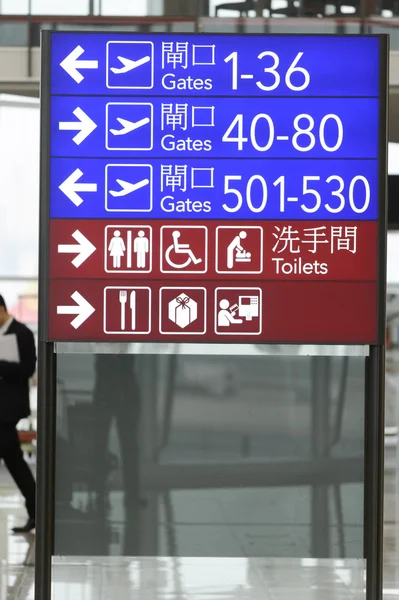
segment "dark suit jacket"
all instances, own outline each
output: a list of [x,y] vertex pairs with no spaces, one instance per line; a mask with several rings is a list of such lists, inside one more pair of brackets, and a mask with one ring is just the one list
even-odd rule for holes
[[16,363],[0,360],[0,423],[15,423],[24,418],[30,416],[29,391],[29,379],[34,374],[36,366],[36,353],[34,337],[29,328],[14,319],[7,331],[5,335],[15,334],[17,338],[17,342],[19,351],[20,362]]

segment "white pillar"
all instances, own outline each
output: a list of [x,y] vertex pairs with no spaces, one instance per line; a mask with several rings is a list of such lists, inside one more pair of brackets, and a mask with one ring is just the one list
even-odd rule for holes
[[157,16],[164,15],[164,0],[147,0],[147,12],[148,16]]

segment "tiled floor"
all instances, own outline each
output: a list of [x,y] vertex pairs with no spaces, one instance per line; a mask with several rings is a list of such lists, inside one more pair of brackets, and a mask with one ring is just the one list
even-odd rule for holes
[[[330,561],[304,564],[289,560],[278,561],[258,559],[213,559],[187,558],[178,560],[143,558],[139,560],[124,559],[108,559],[104,562],[87,564],[76,568],[76,575],[85,582],[74,599],[110,600],[116,598],[123,600],[134,598],[145,600],[228,600],[284,600],[293,597],[293,591],[297,600],[312,600],[359,599],[364,597],[362,592],[354,593],[354,578],[361,588],[362,565],[350,560],[345,565],[338,563],[332,567]],[[55,569],[55,598],[66,598],[61,591],[62,580],[66,581],[70,570],[69,566],[58,563]]]
[[11,528],[23,522],[25,516],[20,497],[16,491],[12,481],[2,467],[0,467],[0,600],[33,599],[34,563],[34,535],[22,536],[16,536],[10,535]]
[[[355,560],[268,559],[226,558],[144,558],[136,559],[115,557],[101,558],[56,558],[53,571],[53,600],[188,600],[298,600],[361,600],[365,599],[363,562]],[[21,500],[4,468],[0,466],[0,600],[34,600],[34,536],[13,536],[9,533],[13,525],[24,521],[25,515]],[[388,409],[390,434],[386,444],[385,495],[385,523],[384,600],[397,600],[399,596],[399,443],[396,431],[397,417],[395,394],[390,397]]]
[[[53,600],[130,600],[135,598],[145,600],[282,600],[291,599],[294,590],[296,600],[359,600],[363,598],[363,562],[354,560],[336,561],[252,559],[228,558],[219,559],[203,558],[165,559],[142,558],[138,560],[126,558],[112,557],[104,559],[76,558],[72,559],[58,559],[54,566]],[[9,533],[12,526],[23,521],[25,517],[21,502],[5,472],[0,469],[0,551],[1,555],[0,578],[0,600],[34,600],[34,536],[14,536]]]
[[[255,559],[225,558],[221,559],[199,558],[174,559],[150,558],[133,559],[114,557],[92,559],[76,557],[72,559],[58,559],[54,565],[53,600],[127,600],[133,598],[147,600],[289,600],[295,590],[295,600],[359,600],[364,598],[363,566],[361,561],[351,560],[339,561],[327,560]],[[0,506],[0,600],[34,600],[34,536],[14,536],[9,534],[11,527],[25,518],[23,508],[19,498],[6,475],[1,471]],[[390,600],[398,598],[399,569],[397,555],[399,537],[397,524],[392,520],[396,511],[396,498],[388,489],[386,498],[390,504],[390,520],[386,525],[385,548],[385,597]]]
[[[284,600],[292,598],[295,591],[295,600],[361,600],[364,596],[363,567],[362,561],[350,560],[340,561],[295,560],[291,559],[189,558],[182,559],[148,558],[135,559],[114,557],[92,559],[76,557],[72,559],[57,559],[54,565],[53,600],[129,600],[134,599],[151,600]],[[9,534],[11,527],[25,518],[21,502],[5,472],[0,470],[0,548],[1,556],[0,579],[0,600],[34,600],[34,536],[13,536]]]

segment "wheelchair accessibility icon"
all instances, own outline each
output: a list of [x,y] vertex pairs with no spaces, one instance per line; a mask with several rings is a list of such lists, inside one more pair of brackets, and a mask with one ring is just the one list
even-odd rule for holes
[[[202,262],[202,258],[196,258],[193,252],[190,248],[190,244],[183,244],[178,241],[181,236],[181,232],[176,230],[172,234],[173,239],[173,243],[167,250],[165,256],[165,260],[171,267],[180,269],[184,268],[188,266],[192,263],[196,265]],[[178,255],[186,255],[187,259],[183,263],[177,264],[171,259],[171,255],[173,252]]]
[[207,229],[202,226],[196,226],[190,227],[180,226],[179,229],[168,226],[162,228],[161,266],[162,272],[174,272],[183,270],[186,272],[206,272],[207,256]]

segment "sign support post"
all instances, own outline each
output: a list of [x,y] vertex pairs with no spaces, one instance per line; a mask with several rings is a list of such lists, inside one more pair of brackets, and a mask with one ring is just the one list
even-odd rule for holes
[[40,155],[39,273],[39,332],[38,355],[38,400],[37,429],[37,475],[35,573],[35,599],[51,600],[52,562],[54,533],[55,467],[56,446],[55,442],[56,422],[56,356],[53,342],[47,341],[47,317],[49,306],[48,289],[48,277],[49,238],[46,232],[49,220],[49,170],[50,138],[50,98],[47,92],[50,84],[49,39],[43,35],[41,49],[41,106],[40,110],[41,130]]
[[[365,557],[367,561],[367,600],[381,599],[383,502],[385,303],[388,43],[387,36],[241,36],[197,34],[130,34],[42,32],[40,268],[39,297],[38,496],[36,570],[36,596],[42,600],[51,599],[51,561],[54,533],[56,374],[55,342],[135,341],[205,343],[353,344],[370,346],[366,365],[365,450]],[[345,57],[346,72],[336,65],[335,56]]]
[[370,354],[366,359],[366,400],[365,423],[365,471],[365,503],[364,520],[365,542],[365,557],[367,561],[366,598],[382,600],[383,580],[383,542],[384,492],[384,412],[385,390],[385,349],[383,345],[371,345]]
[[370,346],[370,355],[366,358],[365,401],[365,466],[365,498],[364,505],[365,555],[368,567],[366,585],[367,599],[375,598],[381,600],[383,595],[383,535],[384,513],[384,455],[385,433],[385,352],[386,330],[386,275],[387,253],[387,211],[388,203],[387,194],[388,158],[387,151],[388,129],[388,111],[387,102],[389,95],[389,48],[387,42],[382,49],[380,57],[381,99],[379,133],[379,231],[378,262],[378,344]]

